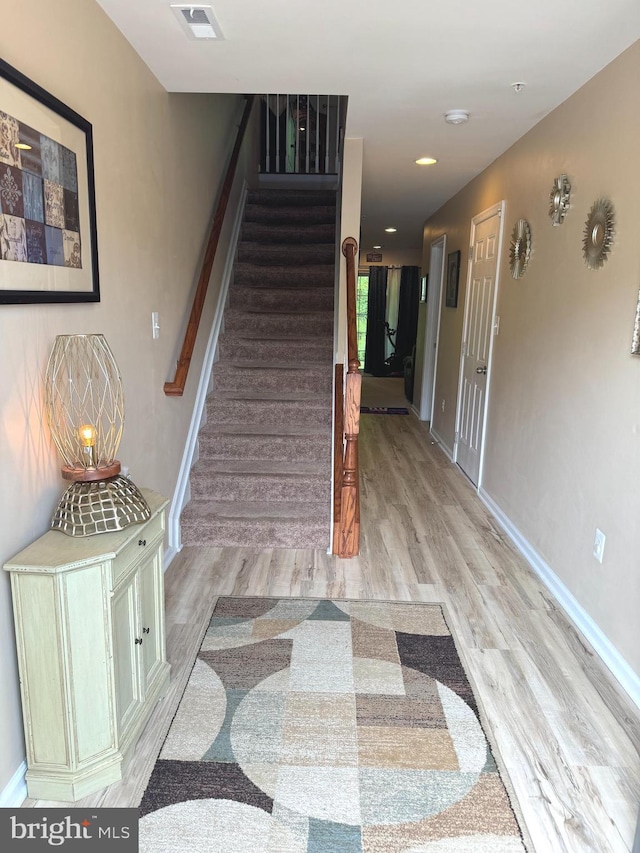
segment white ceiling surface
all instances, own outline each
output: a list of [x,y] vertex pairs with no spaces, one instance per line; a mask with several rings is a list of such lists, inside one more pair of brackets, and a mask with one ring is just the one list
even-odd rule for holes
[[[349,95],[346,136],[364,138],[362,247],[366,250],[379,241],[386,249],[421,247],[423,221],[550,111],[640,37],[640,2],[633,0],[533,0],[527,3],[510,0],[343,0],[210,0],[225,41],[192,41],[186,36],[167,0],[97,0],[167,90],[177,92],[300,93]],[[443,113],[456,107],[472,113],[467,125],[451,126],[444,122]],[[425,154],[439,159],[436,166],[418,167],[414,161]],[[510,84],[519,81],[527,84],[517,95]],[[383,233],[388,224],[399,229],[393,236]]]

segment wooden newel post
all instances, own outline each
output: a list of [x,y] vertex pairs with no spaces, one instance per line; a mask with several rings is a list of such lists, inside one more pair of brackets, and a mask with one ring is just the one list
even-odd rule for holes
[[341,557],[351,557],[359,554],[359,538],[360,534],[359,511],[359,474],[358,445],[361,385],[361,375],[357,372],[351,372],[351,366],[346,378],[345,413],[344,429],[345,433],[345,447],[340,507],[340,536],[339,553]]

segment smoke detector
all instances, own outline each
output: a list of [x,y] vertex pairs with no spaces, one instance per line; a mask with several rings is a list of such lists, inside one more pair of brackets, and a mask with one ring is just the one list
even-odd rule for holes
[[172,5],[171,6],[183,29],[190,39],[213,39],[222,40],[224,37],[218,24],[213,14],[213,10],[211,6],[199,5]]
[[464,123],[468,121],[469,117],[469,113],[467,110],[455,109],[456,110],[451,110],[445,113],[445,121],[450,124],[456,125]]

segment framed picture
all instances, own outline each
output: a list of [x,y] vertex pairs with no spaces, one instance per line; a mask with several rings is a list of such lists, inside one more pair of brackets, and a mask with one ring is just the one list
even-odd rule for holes
[[67,106],[8,64],[0,60],[0,304],[25,303],[96,302],[100,299],[99,286],[92,134],[91,124]]
[[457,308],[458,299],[459,274],[461,253],[459,250],[448,254],[447,259],[446,297],[445,302],[446,307]]

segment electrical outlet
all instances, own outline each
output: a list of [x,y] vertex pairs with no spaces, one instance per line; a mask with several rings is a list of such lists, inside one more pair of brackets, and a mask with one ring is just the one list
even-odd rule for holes
[[599,529],[597,527],[596,531],[593,550],[593,556],[602,564],[605,544],[606,538],[605,534]]
[[160,335],[159,314],[155,310],[152,314],[152,339],[158,339]]

